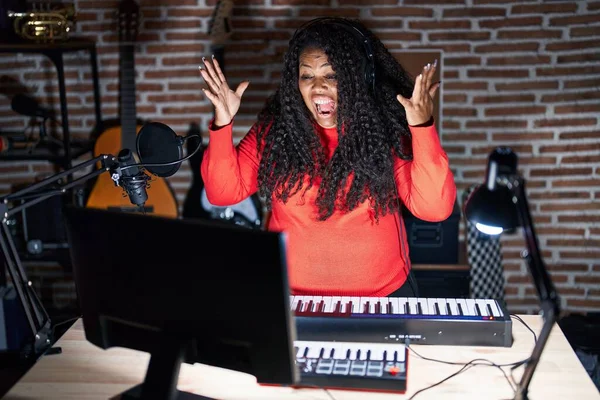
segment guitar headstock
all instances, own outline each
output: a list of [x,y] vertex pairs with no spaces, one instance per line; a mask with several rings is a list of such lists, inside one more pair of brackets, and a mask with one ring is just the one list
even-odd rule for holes
[[135,0],[121,0],[118,9],[118,27],[119,41],[123,43],[131,43],[135,42],[137,38],[140,18],[139,6]]
[[233,32],[230,19],[233,7],[233,0],[220,0],[216,5],[210,20],[208,32],[209,36],[214,44],[222,44],[231,36]]

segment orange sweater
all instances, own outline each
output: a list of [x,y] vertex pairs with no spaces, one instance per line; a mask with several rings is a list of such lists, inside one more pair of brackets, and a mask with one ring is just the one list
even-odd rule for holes
[[[313,295],[385,296],[397,289],[405,282],[410,266],[407,240],[403,222],[397,214],[381,216],[377,225],[367,201],[348,213],[335,212],[327,221],[316,221],[317,208],[315,203],[318,187],[313,186],[302,199],[300,192],[285,203],[274,200],[267,230],[287,233],[288,278],[292,294]],[[395,177],[401,200],[415,217],[428,221],[442,221],[451,214],[456,196],[456,188],[447,157],[440,144],[435,126],[412,128],[413,161],[405,161],[398,158],[395,162]],[[256,152],[256,132],[253,127],[235,148],[232,139],[232,123],[215,131],[209,129],[209,144],[203,155],[201,171],[208,199],[214,205],[231,205],[242,200],[256,192],[259,158]],[[337,129],[318,128],[318,132],[330,158],[338,143]]]

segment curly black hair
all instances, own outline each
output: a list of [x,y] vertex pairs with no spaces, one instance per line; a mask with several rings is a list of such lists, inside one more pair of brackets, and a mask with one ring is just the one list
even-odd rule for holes
[[[393,177],[393,156],[412,160],[412,144],[404,109],[396,99],[397,93],[410,98],[415,82],[377,37],[356,20],[343,20],[357,25],[370,41],[375,63],[375,92],[369,87],[364,71],[367,60],[360,34],[349,32],[348,26],[327,21],[310,24],[296,32],[284,57],[283,71],[279,87],[258,115],[258,151],[262,153],[258,174],[259,194],[265,199],[266,205],[270,210],[272,196],[284,202],[299,191],[311,188],[317,178],[321,178],[316,201],[320,221],[329,218],[336,210],[349,211],[366,200],[373,207],[375,218],[397,210],[400,203]],[[299,57],[304,49],[316,48],[324,51],[337,77],[338,107],[337,129],[339,133],[339,144],[331,158],[327,161],[311,114],[304,102],[298,87]]]

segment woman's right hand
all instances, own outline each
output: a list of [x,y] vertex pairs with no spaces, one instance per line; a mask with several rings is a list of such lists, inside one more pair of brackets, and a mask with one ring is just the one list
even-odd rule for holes
[[200,65],[200,72],[203,78],[208,85],[208,89],[202,89],[204,93],[212,103],[215,109],[214,125],[219,126],[223,126],[228,125],[239,110],[242,95],[249,85],[249,81],[244,81],[239,84],[235,91],[231,90],[221,70],[217,60],[212,56],[212,62],[203,57],[204,67]]

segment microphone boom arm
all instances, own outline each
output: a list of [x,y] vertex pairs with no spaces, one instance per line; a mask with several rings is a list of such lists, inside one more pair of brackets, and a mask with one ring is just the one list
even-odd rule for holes
[[[50,318],[27,277],[8,226],[9,218],[15,214],[31,206],[41,202],[53,196],[65,194],[70,189],[101,174],[114,168],[117,162],[115,156],[103,154],[95,158],[29,186],[23,189],[0,198],[0,216],[2,224],[0,232],[0,249],[3,253],[7,269],[20,300],[25,314],[31,335],[31,348],[28,343],[23,353],[25,357],[37,356],[45,352],[53,342]],[[98,162],[102,163],[102,168],[93,171],[56,189],[44,193],[34,194],[33,192],[54,183],[64,177],[93,165]],[[20,205],[9,208],[10,202],[23,201]]]

